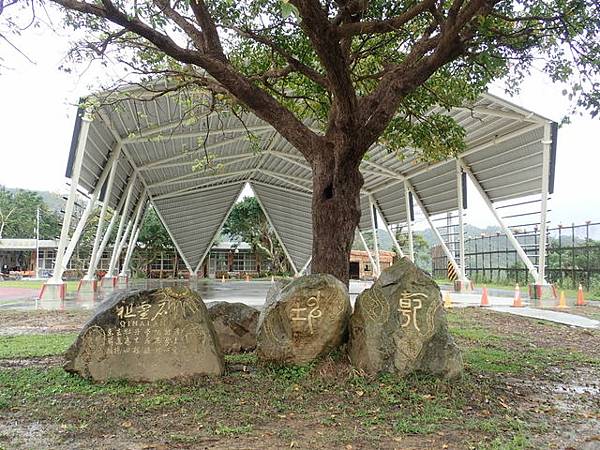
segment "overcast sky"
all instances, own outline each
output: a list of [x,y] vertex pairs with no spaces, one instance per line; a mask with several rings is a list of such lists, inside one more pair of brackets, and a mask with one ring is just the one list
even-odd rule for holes
[[[0,41],[0,54],[4,59],[3,64],[10,67],[0,69],[0,185],[37,190],[65,191],[64,175],[78,98],[114,75],[114,69],[80,68],[79,73],[67,74],[58,69],[68,49],[68,39],[44,29],[29,30],[15,42],[35,63],[31,63]],[[600,221],[600,122],[586,117],[575,117],[572,124],[559,129],[555,192],[550,203],[552,224],[575,222],[580,223],[586,220]],[[567,103],[561,94],[562,87],[554,85],[542,76],[538,75],[525,82],[520,95],[510,100],[519,105],[558,121],[567,108]],[[469,190],[468,222],[480,226],[494,224],[474,190]],[[491,92],[506,98],[499,89]]]

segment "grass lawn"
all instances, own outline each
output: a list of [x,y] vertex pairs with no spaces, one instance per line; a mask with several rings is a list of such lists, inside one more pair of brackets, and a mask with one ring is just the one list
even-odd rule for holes
[[[422,375],[401,378],[384,374],[372,379],[354,371],[341,350],[313,365],[289,367],[259,367],[253,353],[227,356],[228,374],[218,378],[201,377],[181,383],[166,382],[137,384],[120,381],[96,383],[63,372],[58,358],[76,337],[73,333],[32,334],[15,337],[0,336],[0,448],[154,448],[159,449],[182,448],[287,448],[352,449],[367,448],[507,450],[549,448],[582,448],[600,436],[600,395],[594,394],[600,380],[600,333],[476,309],[455,309],[448,314],[450,328],[463,351],[466,372],[461,380],[450,382]],[[590,387],[588,391],[573,388],[583,386]]]

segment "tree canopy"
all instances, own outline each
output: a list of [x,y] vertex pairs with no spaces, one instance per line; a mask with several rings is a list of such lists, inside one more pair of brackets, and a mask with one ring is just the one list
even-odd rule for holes
[[276,273],[281,273],[285,271],[286,259],[284,252],[260,205],[255,197],[246,197],[240,202],[236,203],[232,209],[223,227],[223,232],[231,236],[239,239],[251,245],[254,251],[261,253],[268,258],[272,265],[272,271]]
[[0,238],[27,238],[31,239],[36,237],[36,232],[37,210],[40,209],[40,239],[55,239],[60,233],[60,220],[56,212],[49,209],[41,196],[37,193],[32,191],[22,190],[10,191],[0,185]]

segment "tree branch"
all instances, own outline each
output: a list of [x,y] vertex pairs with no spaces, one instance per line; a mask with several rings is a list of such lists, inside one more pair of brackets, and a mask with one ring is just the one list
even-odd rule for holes
[[353,36],[364,34],[380,34],[394,32],[428,9],[435,5],[435,0],[423,0],[404,12],[398,16],[384,20],[372,21],[367,21],[343,24],[339,26],[338,31],[339,35],[344,37]]
[[258,34],[251,30],[245,30],[237,28],[231,28],[241,36],[249,38],[268,47],[284,58],[291,68],[304,75],[317,84],[327,89],[330,89],[330,84],[327,78],[317,71],[303,63],[287,51],[283,49],[271,40]]
[[352,82],[346,59],[340,44],[340,37],[335,26],[330,23],[326,13],[317,0],[289,0],[297,8],[302,19],[300,25],[312,43],[318,57],[326,72],[333,96],[332,111],[330,115],[330,129],[338,129],[351,136],[355,133],[358,126],[357,119],[358,105],[355,91]]

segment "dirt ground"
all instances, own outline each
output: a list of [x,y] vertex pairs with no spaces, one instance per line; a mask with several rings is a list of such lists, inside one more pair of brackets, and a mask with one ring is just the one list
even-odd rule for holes
[[[342,351],[309,368],[261,368],[251,353],[228,358],[229,373],[219,378],[200,378],[179,383],[131,384],[123,382],[96,384],[63,373],[61,356],[0,359],[0,449],[276,449],[289,448],[346,449],[565,449],[600,450],[600,331],[575,328],[476,308],[455,309],[448,313],[449,325],[465,357],[465,376],[453,383],[417,375],[403,380],[388,376],[368,379],[353,371]],[[76,332],[90,316],[88,311],[38,312],[0,312],[0,336]]]

